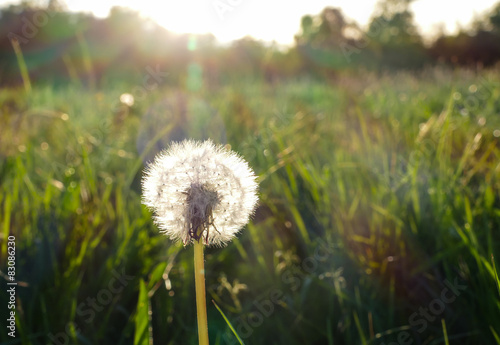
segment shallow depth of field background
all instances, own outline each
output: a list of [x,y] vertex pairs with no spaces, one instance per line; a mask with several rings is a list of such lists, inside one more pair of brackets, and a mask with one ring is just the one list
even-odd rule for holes
[[[176,244],[160,234],[140,199],[143,166],[172,140],[211,138],[242,154],[260,177],[260,203],[252,220],[226,248],[208,248],[205,257],[210,344],[238,344],[236,339],[211,300],[216,302],[246,344],[500,344],[500,289],[495,263],[500,266],[500,3],[457,34],[424,38],[418,33],[407,0],[381,0],[368,28],[361,28],[344,16],[340,9],[328,8],[301,18],[293,47],[285,48],[247,38],[220,46],[211,35],[175,34],[125,8],[114,8],[106,19],[82,13],[69,13],[54,0],[46,7],[27,4],[2,8],[0,20],[0,276],[0,340],[5,344],[197,344],[192,248]],[[16,338],[7,336],[6,238],[16,236],[17,320]]]

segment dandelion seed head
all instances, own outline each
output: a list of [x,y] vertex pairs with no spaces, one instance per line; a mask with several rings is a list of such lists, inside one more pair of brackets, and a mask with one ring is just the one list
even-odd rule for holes
[[143,189],[143,203],[154,212],[154,220],[162,232],[175,241],[182,241],[186,245],[195,241],[202,240],[208,245],[224,246],[247,222],[257,203],[257,184],[255,174],[245,161],[236,154],[220,145],[216,145],[211,141],[200,142],[191,140],[186,140],[172,145],[157,156],[151,164],[146,168],[142,183]]

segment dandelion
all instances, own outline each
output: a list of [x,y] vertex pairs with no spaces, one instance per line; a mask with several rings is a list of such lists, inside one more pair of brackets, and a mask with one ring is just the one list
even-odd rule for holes
[[216,146],[211,141],[199,142],[186,140],[172,145],[169,149],[158,155],[152,164],[147,167],[143,182],[143,201],[155,214],[154,220],[160,229],[174,241],[182,241],[185,245],[203,239],[204,244],[220,246],[226,245],[247,222],[255,207],[257,200],[255,175],[246,162],[233,152],[220,145]]
[[203,253],[204,245],[225,246],[247,222],[257,203],[257,184],[255,174],[245,161],[235,153],[210,141],[200,142],[189,140],[171,145],[168,149],[157,156],[152,164],[147,167],[142,183],[143,187],[143,203],[154,212],[154,220],[161,231],[175,241],[182,241],[184,245],[194,243],[195,261],[195,276],[198,316],[198,328],[200,344],[208,344],[208,336],[206,314]]

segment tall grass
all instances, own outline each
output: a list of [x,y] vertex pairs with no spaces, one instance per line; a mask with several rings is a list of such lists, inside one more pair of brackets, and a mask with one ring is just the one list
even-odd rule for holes
[[[192,93],[170,88],[157,89],[131,107],[115,104],[121,94],[130,90],[119,84],[107,90],[90,91],[76,84],[63,90],[34,84],[30,96],[10,89],[1,90],[0,182],[1,271],[6,273],[6,236],[17,236],[18,338],[13,340],[1,328],[1,340],[10,344],[49,344],[49,334],[79,344],[193,344],[197,342],[192,256],[191,248],[184,249],[159,235],[140,199],[140,174],[145,161],[170,140],[186,136],[224,140],[245,157],[260,176],[261,205],[240,238],[224,249],[206,250],[207,297],[216,302],[245,344],[389,344],[407,336],[417,344],[500,344],[500,301],[493,258],[499,258],[500,200],[500,129],[499,78],[493,71],[477,75],[464,71],[452,73],[435,69],[417,76],[407,74],[343,78],[331,84],[302,79],[275,85],[254,81]],[[440,297],[449,282],[466,286],[432,321],[412,325],[411,316]],[[211,344],[239,343],[217,309],[208,306]],[[124,274],[128,277],[120,290],[115,276]],[[0,294],[6,300],[6,288]]]

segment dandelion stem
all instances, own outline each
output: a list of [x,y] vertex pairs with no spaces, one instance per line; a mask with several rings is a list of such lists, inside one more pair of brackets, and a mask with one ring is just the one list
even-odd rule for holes
[[195,272],[196,299],[199,342],[200,345],[209,345],[208,336],[207,316],[206,305],[205,280],[204,261],[204,256],[203,252],[204,248],[203,239],[194,242],[194,250]]

